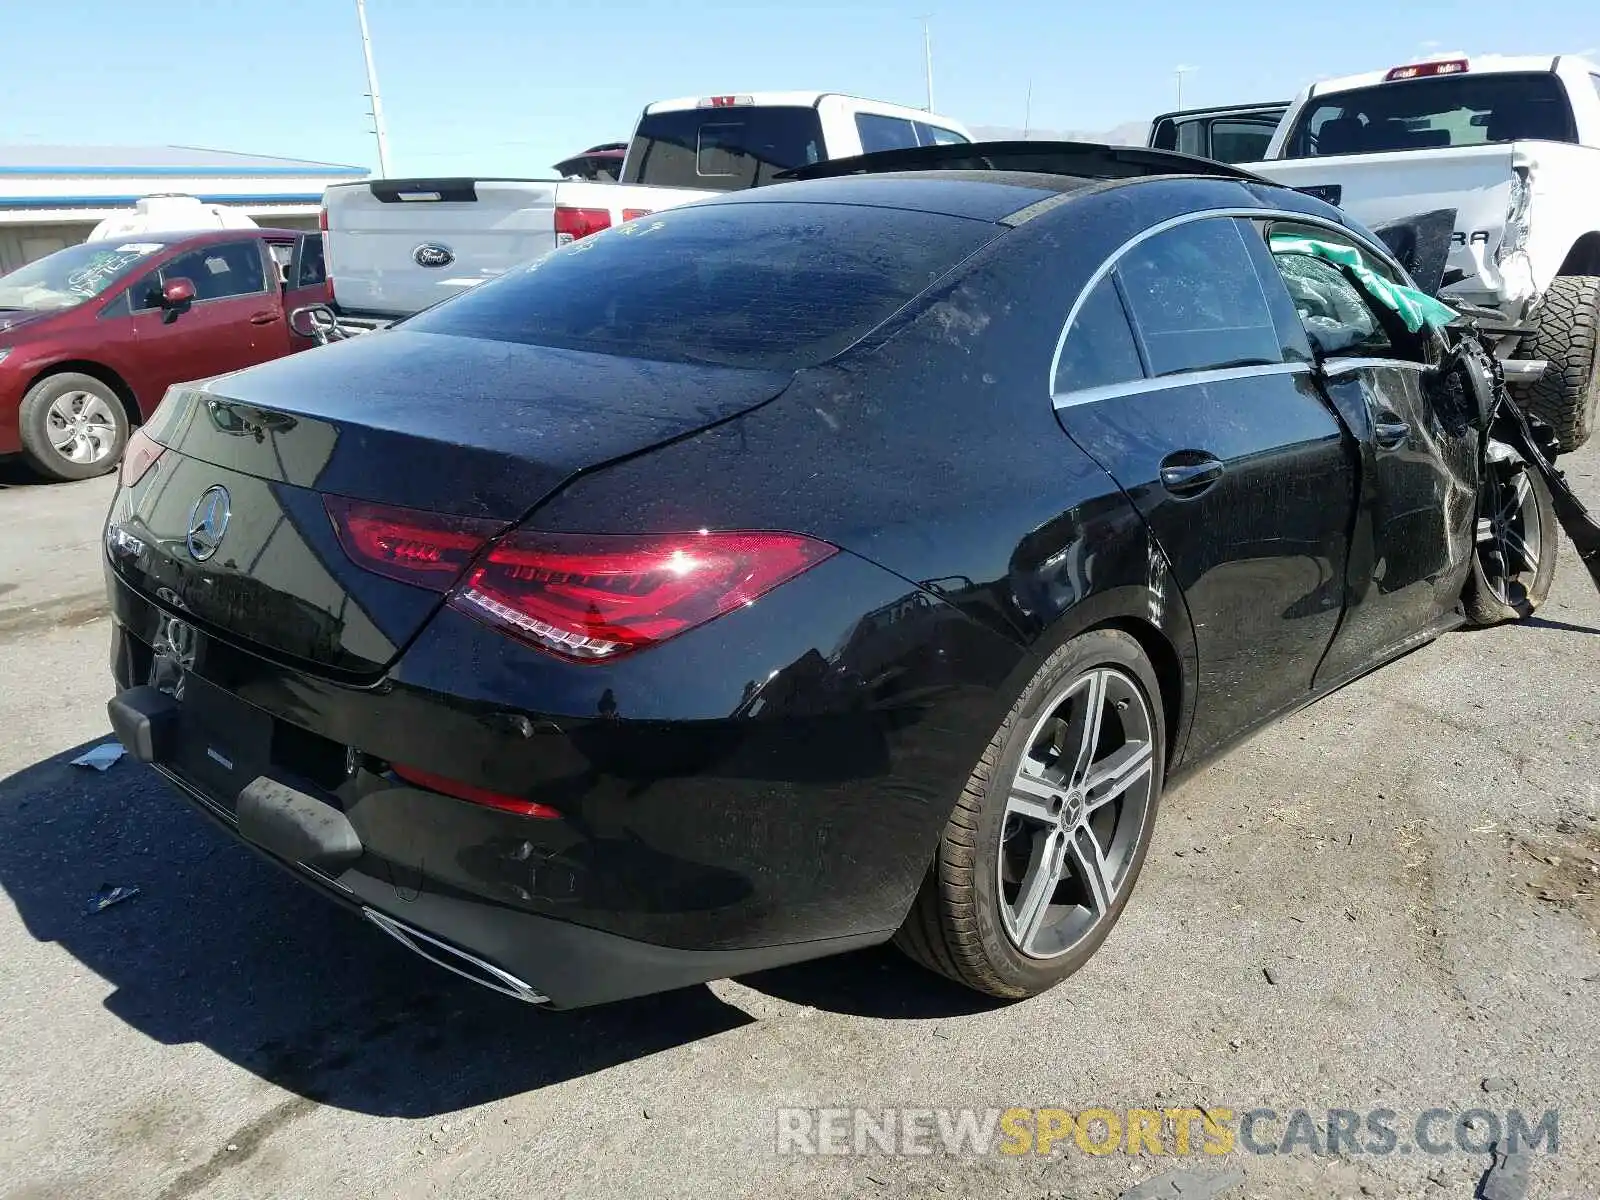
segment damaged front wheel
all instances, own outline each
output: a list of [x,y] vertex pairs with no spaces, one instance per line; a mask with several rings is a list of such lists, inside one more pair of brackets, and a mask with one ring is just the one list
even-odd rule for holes
[[1537,470],[1531,468],[1511,446],[1491,439],[1479,493],[1472,568],[1464,592],[1464,611],[1470,623],[1481,626],[1529,617],[1544,602],[1553,580],[1559,548],[1559,528],[1550,491]]

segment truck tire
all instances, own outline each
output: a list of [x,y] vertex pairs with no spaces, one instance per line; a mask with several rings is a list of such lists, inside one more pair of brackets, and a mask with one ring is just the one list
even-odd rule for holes
[[1538,381],[1511,387],[1512,397],[1519,407],[1543,419],[1555,429],[1563,454],[1576,450],[1588,440],[1595,425],[1597,395],[1600,391],[1600,357],[1596,354],[1600,336],[1600,276],[1565,276],[1554,279],[1539,311],[1537,332],[1523,340],[1516,356],[1548,360],[1549,366]]

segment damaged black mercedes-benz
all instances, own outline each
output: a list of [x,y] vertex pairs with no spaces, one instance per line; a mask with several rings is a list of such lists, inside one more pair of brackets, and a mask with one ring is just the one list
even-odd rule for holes
[[[1548,460],[1549,440],[1510,405],[1470,317],[1439,303],[1381,239],[1320,201],[1220,164],[1142,149],[1019,143],[924,148],[806,169],[813,178],[685,206],[587,238],[375,334],[173,392],[131,445],[106,530],[118,736],[212,819],[421,954],[523,1001],[573,1007],[816,957],[891,939],[929,967],[998,997],[1035,995],[1087,962],[1124,910],[1149,849],[1163,790],[1252,733],[1452,628],[1528,616],[1549,592],[1561,518],[1593,568],[1593,533]],[[1418,219],[1386,232],[1420,272],[1441,221]]]

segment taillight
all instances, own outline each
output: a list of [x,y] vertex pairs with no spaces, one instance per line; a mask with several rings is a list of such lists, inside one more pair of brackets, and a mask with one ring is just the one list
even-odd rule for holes
[[319,209],[318,227],[320,232],[327,233],[329,229],[328,212],[325,202]]
[[624,222],[632,221],[652,214],[653,210],[643,209],[623,209],[622,216]]
[[657,536],[585,535],[514,532],[493,546],[473,568],[449,602],[458,609],[553,654],[582,663],[606,660],[661,642],[746,604],[836,553],[833,546],[800,535],[775,532],[707,532]]
[[166,448],[158,443],[141,428],[133,431],[125,448],[119,472],[119,482],[122,487],[130,487],[138,483],[149,471],[165,452]]
[[357,565],[369,571],[438,592],[450,590],[486,543],[505,526],[503,522],[449,516],[416,510],[377,505],[328,495],[323,501],[343,551]]
[[391,763],[390,768],[395,776],[404,782],[478,805],[539,819],[559,819],[561,815],[559,811],[547,805],[472,785],[414,767]]
[[582,208],[557,206],[554,213],[554,222],[557,246],[566,246],[577,240],[609,228],[611,224],[610,212],[606,209]]

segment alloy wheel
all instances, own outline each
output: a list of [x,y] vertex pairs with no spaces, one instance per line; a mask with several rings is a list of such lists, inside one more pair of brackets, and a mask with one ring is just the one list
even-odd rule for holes
[[1485,581],[1494,597],[1509,608],[1520,608],[1528,602],[1529,590],[1538,572],[1544,533],[1539,509],[1525,462],[1497,444],[1492,444],[1480,493],[1475,548]]
[[93,465],[106,459],[115,451],[118,438],[116,419],[105,399],[88,391],[77,390],[63,393],[52,402],[46,416],[46,427],[51,445],[62,458],[79,465]]
[[1031,731],[1008,790],[998,858],[1002,920],[1012,945],[1029,958],[1050,959],[1069,953],[1109,915],[1128,882],[1146,824],[1154,782],[1153,723],[1148,701],[1134,680],[1119,670],[1103,666],[1068,680],[1044,706]]

